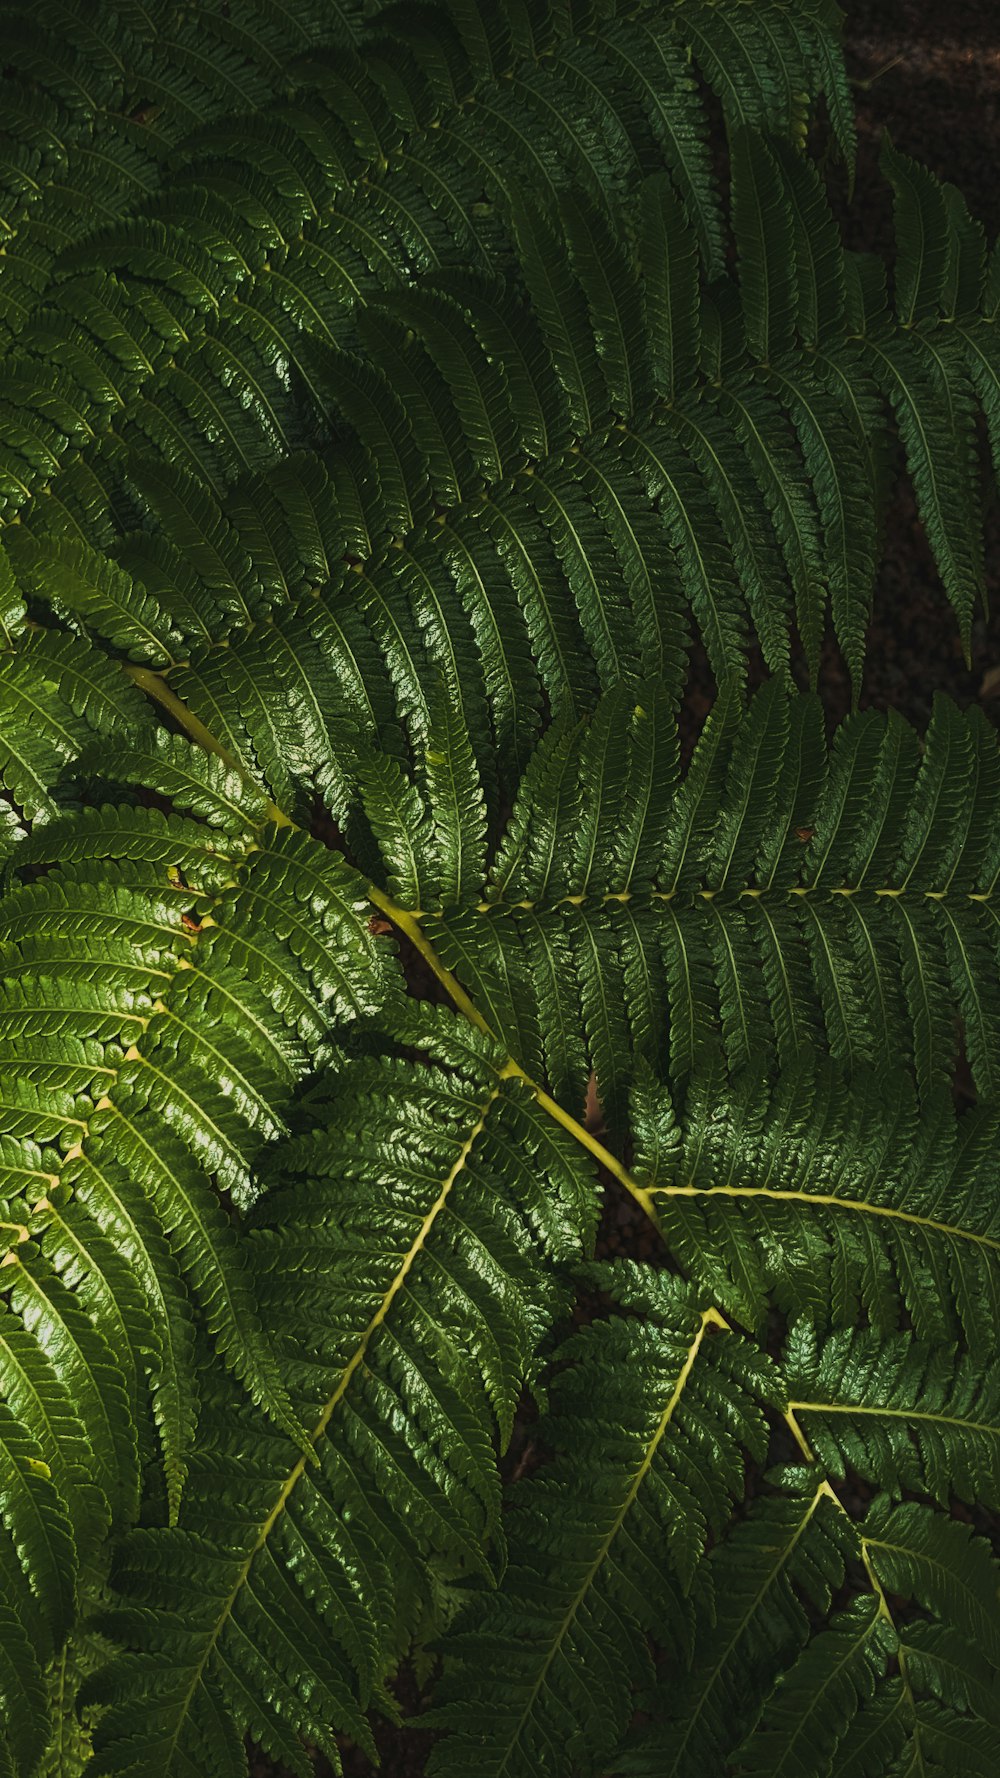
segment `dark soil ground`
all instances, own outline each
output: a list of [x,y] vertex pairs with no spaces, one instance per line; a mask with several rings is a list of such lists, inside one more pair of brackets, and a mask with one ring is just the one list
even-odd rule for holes
[[[843,217],[849,245],[892,255],[891,202],[878,170],[879,144],[886,130],[897,146],[958,186],[993,240],[1000,231],[1000,178],[997,171],[1000,127],[1000,0],[841,0],[847,11],[847,55],[858,106],[859,150],[857,196]],[[991,481],[983,478],[992,616],[981,615],[974,624],[972,668],[963,660],[956,622],[942,590],[907,486],[898,486],[887,526],[871,627],[861,703],[883,709],[892,704],[919,727],[928,720],[935,691],[946,691],[964,706],[979,700],[995,722],[1000,719],[1000,500]],[[600,1240],[601,1253],[648,1257],[652,1232],[648,1223],[620,1193],[609,1197]],[[382,1778],[421,1778],[431,1737],[412,1729],[379,1731]],[[850,687],[833,648],[825,659],[821,690],[835,715],[847,711]],[[532,1462],[531,1429],[527,1415],[516,1431],[509,1463],[524,1468]],[[690,716],[697,724],[711,700],[710,682],[694,671]],[[371,1778],[372,1766],[353,1750],[344,1755],[345,1778]],[[404,1710],[417,1706],[417,1690],[404,1674],[398,1690]],[[279,1778],[279,1770],[262,1758],[254,1765],[254,1778]],[[317,1778],[330,1778],[329,1769],[321,1763]]]

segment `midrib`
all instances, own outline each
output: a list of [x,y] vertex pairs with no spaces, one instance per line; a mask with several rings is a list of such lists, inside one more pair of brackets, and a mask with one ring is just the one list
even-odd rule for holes
[[738,1200],[761,1199],[772,1202],[791,1202],[808,1206],[840,1209],[881,1218],[895,1220],[954,1238],[966,1240],[1000,1252],[1000,1239],[985,1235],[928,1217],[924,1217],[894,1207],[828,1193],[813,1193],[803,1190],[775,1188],[768,1186],[699,1186],[691,1184],[653,1187],[650,1195],[655,1198],[730,1198]]
[[[410,1247],[325,1404],[308,1438],[308,1450],[301,1452],[286,1477],[272,1507],[261,1526],[257,1538],[239,1568],[231,1590],[225,1598],[183,1700],[170,1743],[168,1769],[202,1677],[253,1567],[253,1563],[280,1519],[299,1481],[316,1459],[316,1447],[327,1430],[359,1367],[364,1361],[371,1341],[391,1310],[469,1158],[473,1146],[485,1126],[490,1109],[502,1092],[500,1083],[490,1093],[440,1189],[437,1197],[427,1212]],[[498,1080],[509,1078],[512,1071],[502,1070]]]
[[829,1403],[818,1400],[790,1400],[785,1404],[791,1413],[839,1414],[853,1417],[864,1416],[926,1422],[931,1424],[952,1426],[965,1432],[984,1434],[1000,1439],[1000,1423],[981,1422],[957,1416],[914,1408],[895,1408],[857,1403]]
[[574,1594],[553,1638],[548,1653],[532,1687],[502,1762],[497,1769],[497,1778],[507,1769],[509,1759],[517,1745],[523,1727],[545,1682],[549,1669],[559,1652],[566,1634],[608,1553],[654,1461],[657,1451],[678,1406],[692,1371],[708,1327],[714,1325],[728,1332],[728,1325],[713,1307],[702,1312],[697,1333],[688,1349],[676,1381],[639,1466],[616,1514],[578,1588]]
[[781,1550],[780,1559],[769,1569],[765,1578],[734,1630],[732,1635],[722,1648],[712,1666],[700,1698],[675,1751],[673,1765],[674,1772],[704,1709],[705,1704],[720,1674],[727,1664],[737,1643],[758,1610],[766,1594],[786,1567],[809,1525],[823,1498],[831,1498],[839,1508],[840,1504],[828,1482],[824,1480],[818,1486],[802,1519],[796,1527],[794,1537]]

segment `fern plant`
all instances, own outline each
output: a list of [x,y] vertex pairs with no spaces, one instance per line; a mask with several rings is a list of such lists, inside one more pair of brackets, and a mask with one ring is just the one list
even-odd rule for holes
[[[0,574],[0,1061],[0,1773],[15,1778],[240,1778],[250,1744],[305,1778],[352,1746],[373,1762],[409,1665],[432,1778],[675,1778],[993,1772],[1000,1747],[997,1462],[1000,751],[988,721],[942,697],[925,732],[869,708],[826,723],[819,658],[831,628],[862,702],[865,637],[897,438],[966,649],[984,583],[979,416],[999,461],[998,262],[959,195],[886,143],[897,236],[892,273],[842,240],[826,179],[852,180],[854,120],[829,0],[536,1],[110,8],[7,6]],[[692,749],[684,686],[700,640],[716,697]],[[602,1217],[617,1202],[636,1252],[609,1260]],[[958,1114],[951,1090],[961,1057],[977,1103]]]

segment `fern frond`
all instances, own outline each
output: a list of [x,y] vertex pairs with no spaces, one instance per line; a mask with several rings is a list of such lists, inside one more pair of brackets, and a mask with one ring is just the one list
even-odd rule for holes
[[872,333],[866,339],[863,358],[877,386],[891,405],[905,449],[919,507],[948,595],[957,612],[966,651],[973,612],[983,596],[984,583],[978,489],[975,471],[975,405],[961,359],[951,351],[951,342],[936,343],[918,333],[891,338]]
[[[72,1187],[72,1216],[81,1216],[72,1262],[84,1300],[106,1274],[113,1299],[126,1300],[100,1250],[102,1242],[139,1272],[154,1326],[132,1342],[153,1387],[173,1508],[177,1506],[191,1438],[195,1390],[183,1277],[217,1342],[253,1394],[294,1426],[261,1336],[244,1263],[212,1182],[248,1200],[251,1160],[261,1146],[286,1129],[282,1111],[307,1065],[303,1037],[316,1049],[335,1023],[369,1013],[396,991],[385,944],[369,935],[349,871],[331,869],[324,851],[296,834],[255,837],[265,809],[234,770],[162,734],[151,752],[108,751],[103,762],[112,779],[157,785],[208,821],[166,821],[154,810],[83,816],[68,839],[65,828],[38,829],[30,845],[34,860],[59,858],[61,867],[6,899],[3,949],[14,971],[0,1020],[18,1046],[22,1095],[42,1113],[33,1126],[13,1107],[7,1127],[45,1141],[60,1128],[73,1132],[62,1155],[52,1155],[39,1196],[43,1250],[65,1250],[68,1232],[54,1208],[60,1190]],[[207,865],[209,890],[196,888],[198,863]]]
[[[709,1556],[699,1597],[700,1624],[687,1677],[671,1694],[665,1687],[646,1704],[669,1719],[648,1730],[611,1767],[619,1778],[693,1774],[712,1761],[749,1773],[814,1778],[831,1771],[867,1774],[912,1770],[984,1772],[996,1732],[997,1663],[995,1613],[996,1564],[984,1539],[916,1502],[894,1507],[878,1500],[860,1526],[851,1525],[822,1480],[815,1491],[756,1502],[746,1520]],[[828,1610],[830,1591],[853,1552],[864,1578],[852,1601],[815,1634],[804,1606],[811,1601]],[[942,1703],[942,1683],[946,1675],[951,1703]],[[966,1675],[956,1684],[949,1679],[954,1666]],[[826,1549],[820,1543],[817,1525],[825,1523]],[[929,1615],[914,1619],[913,1605]]]
[[[25,516],[34,536],[17,547],[28,591],[55,590],[115,648],[179,663],[179,694],[286,803],[276,726],[250,688],[262,672],[258,627],[288,584],[307,539],[289,538],[287,500],[264,584],[252,566],[262,527],[239,484],[305,439],[298,404],[306,400],[335,444],[336,469],[325,494],[338,613],[346,599],[371,607],[342,565],[353,520],[340,498],[348,480],[366,485],[362,546],[366,576],[414,648],[411,577],[425,576],[442,605],[459,599],[489,691],[506,679],[521,706],[537,705],[536,673],[554,704],[584,701],[592,682],[674,665],[682,608],[692,607],[719,675],[742,668],[748,614],[774,670],[787,666],[789,621],[782,566],[791,579],[808,658],[815,666],[827,599],[856,684],[874,574],[883,435],[876,390],[894,407],[945,582],[966,628],[981,579],[973,422],[975,397],[994,407],[988,322],[964,317],[960,339],[938,319],[946,292],[917,328],[884,315],[865,322],[861,345],[848,331],[843,295],[847,266],[816,178],[788,145],[763,143],[744,131],[733,136],[735,219],[743,304],[723,281],[713,297],[692,287],[695,232],[663,177],[637,193],[646,213],[641,251],[632,238],[631,208],[553,188],[550,203],[525,202],[512,176],[496,213],[511,238],[486,256],[497,267],[518,261],[514,289],[488,283],[493,318],[484,324],[481,272],[468,290],[447,255],[422,270],[399,266],[361,324],[384,367],[359,356],[347,323],[313,341],[309,309],[295,337],[260,320],[244,300],[221,332],[192,345],[198,364],[180,369],[167,322],[131,321],[124,286],[80,291],[73,317],[102,361],[94,373],[123,411],[113,446],[99,435],[105,506],[156,514],[152,540],[133,532],[115,546],[125,575],[103,568],[100,593],[80,581],[78,542],[70,546],[59,500]],[[656,338],[667,321],[650,230],[663,228],[688,269],[675,342]],[[505,615],[500,652],[484,618],[482,565],[470,577],[460,564],[481,551],[489,533],[487,580]],[[286,634],[293,660],[309,652],[313,619],[297,611]],[[231,692],[216,651],[237,638],[242,664]],[[178,551],[188,559],[179,594],[156,592]],[[183,638],[211,637],[221,623],[227,633],[185,667]],[[968,232],[942,198],[955,265]],[[727,316],[718,365],[705,356],[715,314]],[[148,364],[149,390],[120,382]],[[972,252],[962,286],[971,298],[977,262]],[[12,497],[23,507],[28,485],[19,471]],[[398,543],[420,564],[401,573]],[[291,367],[279,388],[267,384],[280,364]],[[225,385],[215,392],[201,378],[208,367]],[[700,332],[703,369],[692,370]],[[903,230],[900,264],[912,250]]]
[[[99,1683],[109,1705],[97,1738],[97,1768],[111,1771],[142,1760],[152,1772],[203,1756],[210,1721],[235,1720],[295,1771],[308,1771],[296,1738],[301,1734],[338,1759],[330,1725],[371,1746],[364,1718],[436,1585],[490,1572],[497,1560],[499,1489],[490,1435],[495,1419],[506,1437],[522,1381],[561,1297],[540,1247],[569,1259],[591,1240],[596,1210],[592,1182],[564,1143],[534,1139],[523,1087],[499,1071],[494,1046],[453,1031],[451,1014],[433,1024],[406,1021],[406,1042],[430,1052],[420,1063],[374,1057],[341,1063],[329,1103],[317,1105],[311,1129],[278,1152],[274,1187],[255,1215],[250,1243],[259,1304],[277,1330],[280,1362],[318,1460],[314,1463],[238,1405],[211,1420],[222,1440],[194,1460],[178,1530],[135,1533],[117,1568],[122,1603],[110,1626],[136,1649]],[[236,1493],[218,1487],[238,1449],[242,1478]],[[558,1209],[564,1175],[576,1201],[571,1216]],[[185,1612],[193,1584],[201,1597],[194,1617]],[[158,1663],[168,1651],[177,1682]],[[137,1718],[135,1686],[147,1700]]]
[[519,1774],[600,1768],[628,1726],[633,1688],[652,1677],[645,1635],[654,1630],[682,1648],[690,1637],[690,1610],[684,1599],[707,1537],[718,1535],[742,1482],[742,1462],[732,1432],[760,1458],[767,1446],[764,1422],[753,1396],[774,1387],[763,1365],[746,1361],[750,1353],[712,1334],[713,1312],[699,1312],[692,1294],[667,1277],[621,1263],[587,1275],[635,1315],[596,1322],[560,1347],[548,1414],[538,1432],[552,1459],[537,1478],[512,1491],[509,1564],[500,1589],[464,1615],[447,1639],[445,1677],[430,1724],[456,1730],[435,1749],[429,1770],[442,1776],[467,1772],[473,1763],[485,1772]]
[[922,1345],[906,1333],[888,1339],[863,1331],[843,1330],[820,1342],[809,1323],[798,1323],[790,1334],[784,1370],[790,1409],[831,1477],[842,1478],[849,1467],[898,1497],[904,1490],[924,1492],[946,1506],[952,1494],[992,1509],[997,1487],[997,1441],[1000,1437],[1000,1404],[996,1367],[943,1345]]
[[809,1608],[825,1615],[842,1580],[855,1536],[825,1482],[800,1471],[789,1474],[781,1493],[759,1498],[725,1541],[715,1547],[704,1564],[696,1595],[697,1625],[683,1685],[659,1703],[672,1720],[662,1728],[650,1730],[645,1746],[611,1764],[621,1778],[646,1778],[655,1770],[675,1778],[712,1768],[740,1744],[742,1725],[757,1715],[767,1689],[809,1633]]
[[[1000,263],[955,191],[885,144],[897,233],[893,267],[845,250],[820,170],[836,151],[852,176],[853,130],[835,0],[556,1],[255,0],[198,14],[173,0],[12,2],[0,233],[0,645],[0,1771],[8,1778],[245,1778],[248,1741],[301,1778],[351,1740],[372,1759],[401,1661],[435,1697],[433,1771],[575,1778],[753,1773],[808,1778],[992,1772],[1000,1728],[996,1565],[974,1524],[997,1490],[997,828],[1000,752],[986,719],[939,700],[926,734],[868,710],[826,737],[821,703],[793,683],[818,674],[829,616],[858,700],[895,435],[966,647],[984,580],[979,419],[1000,462]],[[651,1261],[592,1265],[603,1184],[645,1217]],[[703,646],[719,693],[689,762],[681,698],[689,648]],[[983,1103],[957,1117],[948,1095],[960,1056]],[[744,698],[753,648],[771,677]]]
[[[588,1067],[596,1067],[601,1096],[621,1106],[621,1081],[641,1061],[680,1077],[718,1037],[736,1068],[772,1053],[784,1066],[820,1040],[852,1071],[909,1057],[924,1093],[948,1077],[954,1059],[956,1019],[962,1019],[969,1058],[981,1090],[991,1094],[997,1070],[990,993],[994,816],[1000,767],[995,738],[976,713],[963,717],[943,699],[936,708],[918,770],[918,746],[902,722],[868,713],[848,720],[827,752],[815,703],[792,699],[772,680],[740,721],[735,688],[715,707],[681,785],[676,782],[677,737],[667,688],[641,684],[608,694],[588,728],[553,725],[528,769],[478,902],[433,917],[434,944],[483,1006],[491,1006],[516,1054],[519,1029],[546,1033],[549,1078],[556,1091],[582,1103]],[[614,1012],[617,1033],[598,1056],[591,1030],[599,995]],[[408,845],[420,844],[420,827],[408,824]]]
[[143,700],[111,662],[81,639],[55,631],[34,631],[19,640],[16,650],[0,660],[0,781],[20,816],[31,822],[54,818],[58,810],[57,782],[65,765],[74,764],[99,736],[114,737],[144,725]]
[[20,332],[41,300],[57,261],[92,231],[96,216],[107,226],[147,201],[160,184],[164,162],[193,126],[279,92],[288,55],[341,37],[351,12],[349,1],[324,13],[306,3],[283,8],[281,27],[265,19],[266,7],[254,7],[254,23],[225,44],[226,27],[212,17],[207,47],[168,3],[122,11],[101,5],[86,11],[59,5],[7,8],[10,46],[6,81],[4,183],[7,200],[4,219],[5,249],[0,287],[0,314],[11,333]]
[[[769,1102],[769,1122],[759,1121],[767,1095],[748,1079],[726,1094],[717,1074],[688,1102],[686,1127],[670,1160],[671,1182],[654,1186],[666,1237],[699,1281],[753,1323],[772,1291],[787,1310],[849,1326],[861,1304],[874,1328],[892,1332],[904,1307],[920,1337],[941,1341],[962,1330],[971,1344],[991,1341],[997,1317],[996,1230],[991,1198],[982,1185],[981,1158],[991,1140],[992,1114],[982,1111],[957,1128],[939,1098],[919,1122],[912,1094],[903,1080],[859,1091],[848,1105],[838,1103],[837,1085],[806,1070],[788,1075]],[[641,1140],[655,1155],[654,1126]]]
[[[521,397],[535,405],[523,374],[516,386],[504,364],[523,322],[506,326],[503,358],[470,345],[467,315],[437,294],[431,305],[399,287],[473,257],[481,270],[501,270],[518,242],[528,291],[539,301],[523,221],[510,232],[507,201],[543,174],[548,196],[531,226],[541,231],[535,261],[560,297],[541,316],[580,311],[569,347],[545,342],[567,376],[570,356],[581,360],[567,385],[569,421],[600,439],[611,407],[630,419],[647,412],[654,390],[629,230],[602,194],[630,191],[663,151],[714,273],[721,259],[708,161],[688,113],[699,104],[685,67],[684,42],[690,39],[733,116],[772,130],[798,129],[804,92],[831,86],[831,20],[819,11],[795,16],[771,3],[753,21],[740,5],[737,30],[721,8],[687,7],[665,19],[641,5],[617,20],[586,20],[557,42],[544,74],[521,64],[503,28],[488,58],[478,50],[483,24],[478,6],[457,30],[455,53],[466,77],[450,76],[446,104],[419,53],[390,76],[379,37],[351,63],[351,77],[323,78],[310,96],[320,107],[308,133],[288,123],[286,106],[273,107],[273,141],[258,148],[235,123],[196,132],[170,194],[142,227],[94,238],[100,275],[82,271],[53,292],[53,306],[21,344],[27,388],[58,361],[67,411],[80,412],[99,465],[99,483],[81,527],[90,537],[138,499],[166,522],[158,485],[197,475],[219,495],[233,479],[267,466],[345,411],[375,460],[380,526],[408,534],[420,517],[428,451],[442,464],[437,412],[432,435],[397,409],[397,393],[352,357],[351,309],[358,294],[419,315],[419,346],[406,348],[405,388],[420,357],[457,413],[473,484],[445,469],[451,496],[475,497],[476,469],[493,482],[518,465],[499,445],[525,436]],[[667,552],[676,552],[721,672],[740,662],[741,602],[748,600],[773,666],[786,657],[784,612],[769,609],[775,554],[768,503],[746,523],[738,518],[754,477],[740,463],[727,465],[721,527],[682,454],[668,452],[667,485],[653,483],[627,524],[632,539],[662,530],[650,508],[665,495]],[[574,494],[572,558],[561,540],[563,492],[541,509],[568,582],[584,605],[609,593],[597,515]],[[18,456],[9,499],[20,509],[56,465],[73,431],[68,419]],[[102,605],[102,633],[117,647],[145,647],[156,594],[139,579],[124,613]],[[605,681],[649,658],[639,612],[629,655],[601,653],[586,608],[580,613]],[[315,288],[318,256],[347,259],[339,324]],[[428,101],[409,100],[422,122],[410,134],[393,121],[389,92],[415,82]],[[459,96],[499,138],[491,156],[448,109]],[[30,515],[47,549],[67,527],[57,499]],[[461,242],[442,220],[454,176],[463,188]],[[338,146],[337,167],[316,171],[324,130]],[[135,299],[125,278],[136,257],[150,282]],[[699,532],[718,538],[705,571],[692,538]],[[662,580],[662,564],[646,551],[641,573],[652,589]],[[259,241],[240,210],[247,206],[270,219]],[[187,591],[165,614],[183,625],[192,615]],[[484,205],[474,196],[485,172],[501,201]],[[600,161],[587,191],[587,124]],[[477,231],[471,212],[486,210],[496,226]],[[599,628],[614,635],[620,614],[612,609]],[[372,261],[355,266],[354,233]],[[298,243],[299,228],[316,230],[308,252]],[[744,132],[738,167],[756,153]],[[205,620],[204,592],[195,594],[195,623]],[[655,628],[671,628],[673,598]],[[380,223],[365,221],[392,196]],[[199,274],[185,269],[200,244]],[[583,202],[566,188],[584,178]],[[130,539],[125,564],[140,566]],[[367,132],[361,114],[380,118]]]
[[[877,1504],[863,1525],[862,1552],[874,1588],[871,1600],[812,1641],[777,1691],[774,1715],[751,1739],[748,1770],[815,1773],[828,1768],[834,1749],[845,1770],[872,1771],[872,1757],[891,1762],[888,1769],[929,1768],[983,1771],[995,1734],[991,1690],[995,1692],[998,1658],[995,1618],[996,1567],[987,1544],[944,1516],[912,1503],[888,1510]],[[967,1661],[972,1680],[962,1700],[969,1714],[942,1706],[934,1666],[936,1652]],[[933,1617],[911,1626],[916,1659],[911,1661],[909,1625],[896,1626],[886,1594],[912,1599]],[[894,1655],[898,1671],[894,1676],[888,1663]],[[877,1750],[866,1751],[877,1737]]]
[[947,276],[950,242],[949,218],[944,190],[938,181],[909,157],[898,152],[887,138],[882,147],[881,168],[893,186],[897,248],[896,285],[896,306],[901,322],[910,327],[935,314],[942,304]]

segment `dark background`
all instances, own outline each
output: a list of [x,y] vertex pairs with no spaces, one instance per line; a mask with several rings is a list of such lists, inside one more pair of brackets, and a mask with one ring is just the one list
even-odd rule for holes
[[[888,131],[895,145],[959,187],[992,242],[1000,232],[1000,0],[840,0],[847,13],[846,42],[848,70],[855,82],[859,145],[856,196],[844,223],[849,245],[892,255],[891,197],[877,167],[882,132]],[[927,720],[935,690],[947,691],[964,705],[978,700],[994,721],[1000,721],[1000,673],[993,680],[990,670],[1000,667],[1000,500],[990,475],[985,490],[991,616],[974,624],[972,672],[965,668],[957,632],[907,488],[897,488],[888,526],[869,642],[862,702],[879,707],[894,703],[907,718],[921,725]]]
[[[958,186],[992,242],[1000,228],[1000,0],[840,0],[847,13],[846,52],[858,110],[859,156],[855,198],[840,210],[847,244],[892,258],[891,196],[877,169],[880,139],[887,129],[897,147]],[[887,524],[861,699],[863,706],[894,706],[919,727],[925,726],[936,690],[947,692],[964,706],[979,700],[993,721],[1000,722],[1000,504],[991,474],[984,474],[988,575],[993,613],[974,622],[972,669],[964,663],[955,618],[944,596],[907,487],[897,486]],[[431,1736],[412,1730],[379,1729],[382,1778],[421,1778]],[[600,1244],[605,1256],[619,1250],[644,1258],[651,1228],[619,1194],[609,1204]],[[833,714],[842,715],[849,707],[849,689],[836,652],[829,649],[820,688]],[[696,724],[711,700],[711,682],[695,666],[690,713]],[[369,1761],[353,1751],[344,1752],[345,1778],[372,1778]],[[519,1426],[505,1469],[530,1455],[530,1427]],[[253,1766],[254,1778],[284,1778],[279,1769],[259,1756]],[[414,1707],[417,1699],[404,1673],[398,1690],[405,1706]],[[321,1761],[317,1778],[329,1778],[329,1768]]]

